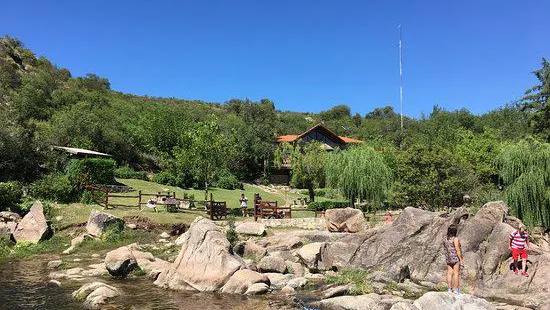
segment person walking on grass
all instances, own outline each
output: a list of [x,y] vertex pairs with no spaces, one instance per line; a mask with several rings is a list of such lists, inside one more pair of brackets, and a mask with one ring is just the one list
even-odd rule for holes
[[521,257],[522,263],[522,276],[528,277],[526,270],[527,260],[528,256],[526,251],[530,246],[528,237],[529,237],[528,233],[527,233],[523,224],[520,224],[517,230],[516,230],[510,234],[508,247],[511,252],[513,260],[514,268],[514,273],[517,275],[519,271],[517,263],[518,263],[518,257]]
[[446,279],[448,287],[448,291],[459,295],[461,294],[460,289],[459,274],[460,268],[464,268],[464,260],[462,256],[460,244],[459,240],[457,236],[457,228],[455,224],[451,224],[448,228],[447,234],[444,240],[445,254],[446,259],[447,269]]
[[243,217],[248,216],[247,205],[247,203],[248,199],[246,198],[244,193],[242,193],[240,199],[240,206],[242,211],[242,215]]

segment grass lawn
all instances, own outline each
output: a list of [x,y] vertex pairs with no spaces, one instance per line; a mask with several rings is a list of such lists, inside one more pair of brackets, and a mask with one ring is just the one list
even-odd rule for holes
[[[117,207],[105,211],[119,217],[132,216],[139,216],[146,217],[160,224],[185,223],[190,224],[198,215],[207,216],[206,212],[200,207],[197,209],[188,211],[173,213],[166,212],[161,204],[156,212],[145,207],[140,210],[135,207]],[[279,205],[284,205],[300,198],[305,198],[306,196],[294,193],[288,193],[280,194],[267,192],[256,186],[245,184],[244,190],[229,190],[214,188],[209,191],[213,196],[214,200],[227,202],[229,208],[239,208],[239,199],[242,192],[249,200],[249,207],[251,207],[253,202],[254,193],[259,193],[264,200],[278,201]],[[204,199],[204,191],[162,185],[157,183],[134,179],[117,179],[117,181],[133,188],[135,190],[124,195],[137,195],[139,189],[143,193],[172,192],[176,191],[176,197],[183,197],[184,193],[195,195],[195,200],[200,200]],[[61,215],[63,219],[54,223],[55,227],[63,227],[75,223],[81,223],[86,222],[92,209],[103,209],[98,205],[87,205],[80,203],[68,204],[61,204],[56,211],[56,215]],[[109,202],[133,205],[137,205],[137,198],[111,198]],[[298,218],[309,217],[313,217],[315,213],[308,211],[294,211],[293,217]],[[327,200],[320,196],[318,200]]]

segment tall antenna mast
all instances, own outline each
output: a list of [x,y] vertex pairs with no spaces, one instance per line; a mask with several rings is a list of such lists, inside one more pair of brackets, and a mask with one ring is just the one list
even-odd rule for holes
[[399,36],[400,34],[399,41],[399,46],[400,76],[400,125],[402,130],[403,128],[403,80],[402,59],[402,26],[400,23],[398,27],[399,29]]

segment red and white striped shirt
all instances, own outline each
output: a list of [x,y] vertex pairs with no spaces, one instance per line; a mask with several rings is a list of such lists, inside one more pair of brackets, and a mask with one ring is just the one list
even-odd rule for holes
[[509,237],[511,241],[511,248],[519,249],[523,249],[525,248],[528,237],[528,233],[526,232],[522,233],[521,234],[519,230],[517,230],[512,233],[511,233]]

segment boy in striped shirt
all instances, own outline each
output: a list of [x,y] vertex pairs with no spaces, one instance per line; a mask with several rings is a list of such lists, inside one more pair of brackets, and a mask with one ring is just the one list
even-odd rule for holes
[[514,259],[514,272],[517,276],[518,272],[517,264],[518,256],[520,256],[522,260],[522,275],[527,277],[528,275],[526,272],[526,262],[528,257],[526,249],[529,248],[528,234],[525,230],[525,226],[522,224],[520,224],[519,228],[510,234],[509,239],[509,250],[511,250],[513,261]]

